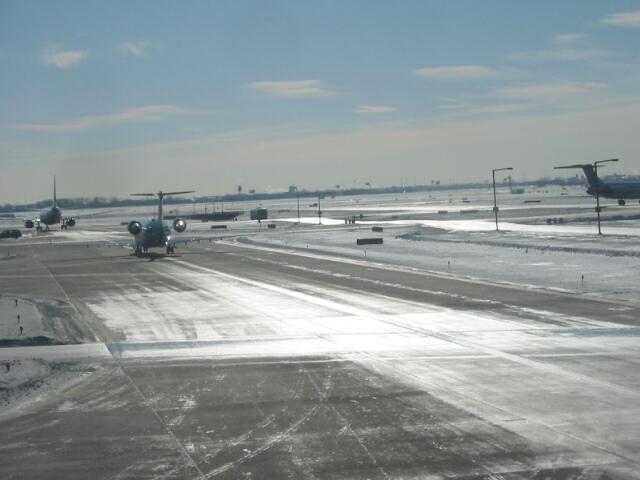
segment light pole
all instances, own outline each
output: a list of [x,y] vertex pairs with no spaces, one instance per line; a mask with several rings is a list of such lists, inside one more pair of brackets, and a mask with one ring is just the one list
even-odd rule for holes
[[296,189],[297,207],[298,224],[300,224],[300,207],[299,196],[299,192],[297,188]]
[[321,202],[320,204],[321,197],[322,196],[318,195],[318,216],[319,224],[321,224]]
[[494,205],[493,210],[495,217],[496,231],[499,231],[498,222],[498,211],[496,191],[495,180],[495,173],[499,171],[512,170],[514,169],[511,167],[505,167],[503,168],[493,169],[492,172],[493,185],[493,189]]
[[595,186],[596,206],[597,219],[598,227],[598,234],[602,236],[601,227],[601,220],[600,215],[601,209],[599,201],[599,197],[600,187],[598,176],[598,165],[603,163],[612,162],[617,162],[619,159],[608,159],[606,160],[594,161]]

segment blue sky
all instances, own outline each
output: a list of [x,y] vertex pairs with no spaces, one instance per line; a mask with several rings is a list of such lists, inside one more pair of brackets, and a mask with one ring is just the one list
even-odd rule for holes
[[132,190],[164,188],[196,188],[201,194],[230,192],[238,184],[261,191],[284,188],[291,183],[310,188],[342,184],[398,184],[403,177],[413,182],[484,180],[493,166],[514,165],[516,178],[551,175],[555,164],[620,156],[619,171],[634,173],[640,169],[637,133],[640,122],[640,3],[636,1],[421,1],[343,1],[63,2],[0,1],[0,164],[3,168],[0,202],[33,200],[46,196],[52,173],[59,175],[63,195],[125,195]]

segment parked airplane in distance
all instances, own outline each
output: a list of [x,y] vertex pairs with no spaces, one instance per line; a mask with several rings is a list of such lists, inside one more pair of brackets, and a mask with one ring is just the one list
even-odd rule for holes
[[557,169],[580,168],[582,169],[588,181],[589,185],[587,193],[591,195],[598,195],[605,198],[617,199],[619,205],[624,206],[627,200],[636,199],[640,199],[640,182],[625,181],[619,182],[606,182],[600,179],[597,175],[592,164],[577,164],[573,165],[554,167]]
[[61,229],[66,229],[69,227],[73,227],[76,223],[76,219],[72,217],[64,218],[63,219],[61,209],[57,206],[56,187],[56,178],[54,175],[53,184],[53,197],[52,206],[48,209],[41,210],[39,217],[35,219],[27,219],[24,223],[25,228],[34,228],[34,225],[39,230],[43,230],[43,225],[45,230],[49,230],[50,225],[61,224]]
[[[157,217],[150,220],[143,226],[141,222],[134,220],[128,223],[127,228],[130,234],[134,235],[134,250],[136,257],[148,252],[149,248],[166,248],[166,254],[175,253],[176,240],[171,237],[171,226],[163,222],[163,200],[165,196],[193,193],[193,191],[167,192],[160,191],[156,193],[142,193],[130,194],[134,196],[158,197],[158,213]],[[186,220],[177,217],[172,224],[173,230],[179,233],[184,232],[187,226]]]

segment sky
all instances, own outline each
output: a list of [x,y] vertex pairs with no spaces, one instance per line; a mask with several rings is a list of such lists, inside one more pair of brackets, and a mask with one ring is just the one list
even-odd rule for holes
[[557,175],[552,166],[617,157],[621,160],[609,172],[640,174],[640,0],[582,0],[515,2],[510,0],[294,1],[17,1],[0,0],[0,203],[21,203],[50,197],[52,175],[57,174],[59,196],[126,196],[129,192],[194,188],[201,195],[236,192],[237,186],[258,191],[279,191],[294,183],[301,188],[361,187],[367,182],[376,186],[489,180],[492,168],[512,166],[514,180]]

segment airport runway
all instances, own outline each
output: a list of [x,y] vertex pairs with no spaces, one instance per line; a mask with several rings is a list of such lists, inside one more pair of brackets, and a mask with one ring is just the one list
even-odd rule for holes
[[171,257],[134,258],[123,248],[32,245],[16,250],[18,256],[0,261],[0,286],[3,296],[62,302],[76,328],[54,331],[87,345],[0,348],[0,361],[37,357],[61,368],[71,363],[92,365],[75,382],[13,410],[1,411],[0,478],[507,478],[640,478],[640,389],[638,307],[554,292],[486,284],[362,261],[329,259],[319,255],[258,248],[240,244],[200,242]]

